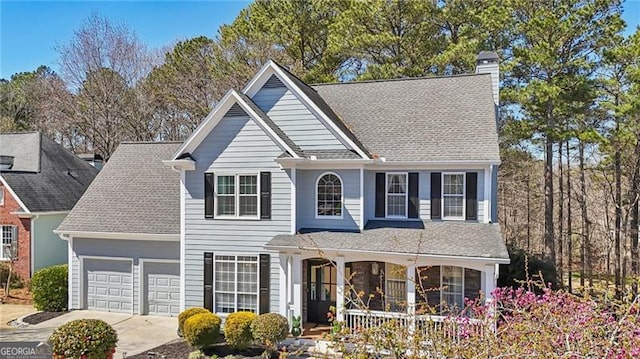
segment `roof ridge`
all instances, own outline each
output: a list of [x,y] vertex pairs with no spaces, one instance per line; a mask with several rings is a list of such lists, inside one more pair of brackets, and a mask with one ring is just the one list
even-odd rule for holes
[[444,79],[464,77],[470,77],[490,75],[489,73],[469,73],[465,74],[443,75],[412,77],[398,78],[384,79],[355,81],[339,82],[332,82],[316,83],[308,85],[311,87],[319,86],[342,85],[359,84],[378,83],[393,82],[412,81],[423,80]]
[[128,144],[126,145],[133,144],[180,144],[184,142],[185,141],[121,141],[120,144]]

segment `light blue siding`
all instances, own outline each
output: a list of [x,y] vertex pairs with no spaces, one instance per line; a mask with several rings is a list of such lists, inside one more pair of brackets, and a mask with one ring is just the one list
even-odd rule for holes
[[[140,314],[139,302],[140,294],[139,258],[166,259],[179,260],[179,242],[175,241],[143,241],[125,240],[73,238],[73,248],[71,268],[72,280],[72,309],[80,309],[80,297],[84,294],[80,292],[81,275],[80,270],[80,257],[84,256],[109,257],[116,257],[131,258],[133,261],[133,306],[134,314]],[[83,283],[86,285],[86,278]]]
[[285,87],[280,87],[276,88],[263,88],[254,95],[253,100],[284,132],[288,136],[304,150],[325,149],[345,149],[345,147],[315,115],[305,107],[295,95]]
[[[289,173],[283,170],[274,161],[283,151],[262,130],[255,122],[247,117],[224,117],[192,154],[196,161],[196,170],[186,172],[185,180],[186,194],[185,243],[186,307],[203,306],[203,252],[212,252],[216,255],[225,254],[234,255],[268,253],[263,247],[274,235],[291,233],[291,182]],[[204,219],[204,174],[207,170],[216,174],[253,173],[268,171],[272,172],[272,205],[271,220],[246,219]],[[278,271],[279,265],[277,252],[271,252],[271,281],[270,300],[271,310],[277,312],[279,304],[278,287]]]
[[[431,203],[430,199],[431,189],[431,171],[394,170],[393,172],[419,172],[419,189],[420,211],[419,215],[422,220],[431,220]],[[370,220],[375,219],[375,175],[376,171],[365,171],[365,183],[364,187],[365,191],[365,219]],[[477,184],[478,210],[478,221],[482,222],[484,215],[484,170],[444,170],[436,172],[478,172]]]
[[360,218],[360,174],[359,170],[340,170],[330,171],[336,174],[342,179],[343,191],[343,219],[337,219],[316,218],[316,184],[319,176],[327,172],[323,170],[298,170],[296,174],[297,186],[297,228],[314,228],[358,230]]
[[52,231],[57,228],[66,216],[66,214],[51,214],[49,215],[39,215],[33,222],[32,234],[34,239],[33,258],[33,271],[34,273],[40,269],[53,265],[62,264],[67,263],[68,255],[68,249],[67,242],[62,239]]

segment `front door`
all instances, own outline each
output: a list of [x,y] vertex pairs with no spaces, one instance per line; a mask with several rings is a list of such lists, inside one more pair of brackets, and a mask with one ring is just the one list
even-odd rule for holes
[[314,323],[328,323],[327,313],[329,312],[329,308],[336,305],[336,269],[332,262],[325,260],[307,260],[307,280],[309,285],[307,301],[308,305],[307,312],[307,321]]

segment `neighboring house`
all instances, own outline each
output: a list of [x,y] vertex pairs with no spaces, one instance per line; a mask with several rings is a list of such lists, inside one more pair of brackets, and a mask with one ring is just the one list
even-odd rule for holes
[[179,265],[180,201],[180,174],[165,165],[161,161],[170,158],[179,147],[180,143],[124,143],[119,146],[83,196],[55,232],[68,242],[69,282],[69,307],[140,314],[165,315],[177,315],[179,311],[180,269]]
[[[241,92],[230,90],[194,132],[173,154],[153,148],[154,157],[127,165],[119,157],[135,158],[142,155],[126,144],[117,151],[85,196],[121,205],[119,216],[102,216],[118,209],[85,213],[83,198],[58,230],[70,240],[71,308],[92,308],[148,314],[149,282],[142,268],[147,259],[166,261],[179,258],[179,298],[172,298],[172,305],[182,309],[202,305],[221,315],[243,310],[301,316],[304,322],[326,323],[329,306],[338,307],[337,318],[351,324],[364,313],[348,303],[353,294],[348,288],[346,277],[356,290],[374,295],[369,303],[374,312],[412,313],[418,303],[462,305],[465,297],[491,296],[501,263],[510,262],[496,219],[497,168],[500,162],[496,127],[498,95],[498,59],[494,52],[480,54],[477,74],[457,76],[328,84],[309,86],[274,62],[267,63]],[[119,185],[124,177],[123,194],[100,185],[111,172]],[[92,218],[100,218],[104,228],[81,227]],[[164,201],[173,198],[164,186],[175,186],[175,207]],[[166,169],[159,175],[158,161],[164,154]],[[140,226],[145,229],[139,237],[126,233]],[[421,287],[437,288],[424,297]],[[173,220],[171,230],[158,225]],[[137,219],[128,228],[128,215]],[[176,211],[169,219],[163,211]],[[165,250],[173,248],[173,258]]]
[[0,261],[8,261],[12,255],[10,249],[16,251],[15,272],[23,278],[28,279],[36,270],[55,264],[67,263],[67,244],[52,232],[58,226],[85,191],[96,175],[98,170],[38,132],[24,132],[22,133],[0,133],[0,228],[2,239],[2,250],[0,254]]

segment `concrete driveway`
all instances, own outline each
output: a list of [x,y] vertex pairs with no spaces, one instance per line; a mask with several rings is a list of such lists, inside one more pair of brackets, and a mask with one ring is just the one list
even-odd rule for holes
[[161,345],[178,338],[176,333],[177,327],[177,318],[150,316],[134,316],[129,314],[111,313],[82,310],[76,310],[36,325],[30,325],[24,328],[10,329],[0,329],[0,337],[2,341],[46,341],[55,328],[69,321],[80,319],[100,319],[110,324],[117,331],[119,340],[116,350],[119,358],[125,353],[129,356],[137,354]]

